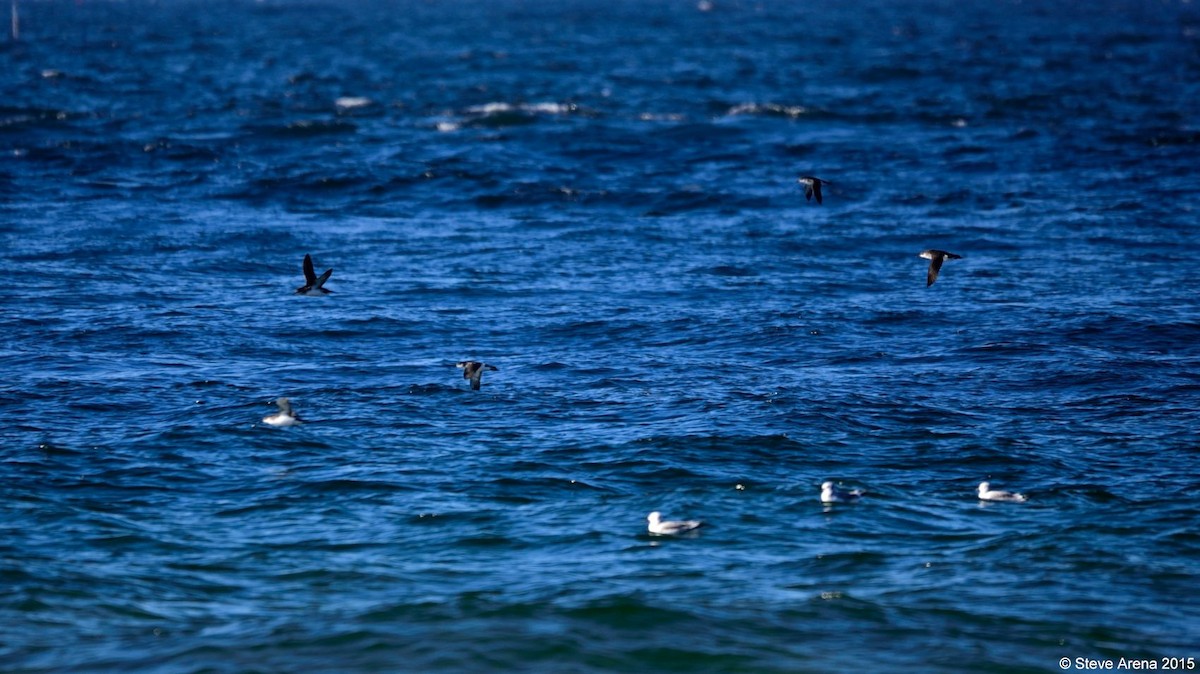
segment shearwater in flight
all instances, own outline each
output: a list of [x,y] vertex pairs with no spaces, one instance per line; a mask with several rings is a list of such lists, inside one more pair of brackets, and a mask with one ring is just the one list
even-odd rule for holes
[[334,292],[323,287],[325,283],[331,275],[333,270],[332,268],[328,269],[319,277],[316,276],[312,260],[310,255],[306,254],[303,261],[303,271],[305,278],[305,285],[295,290],[296,294],[307,295],[311,296],[329,294]]
[[934,249],[929,249],[919,253],[919,257],[931,260],[927,274],[927,287],[932,285],[937,278],[943,263],[946,259],[961,259],[962,256],[945,251]]

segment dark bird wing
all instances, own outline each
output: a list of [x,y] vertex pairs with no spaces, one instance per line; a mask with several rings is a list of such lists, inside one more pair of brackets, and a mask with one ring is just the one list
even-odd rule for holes
[[310,255],[306,253],[303,263],[303,271],[307,285],[312,286],[316,281],[316,275],[314,269],[312,260]]
[[927,287],[931,286],[937,278],[944,260],[944,256],[940,254],[934,254],[931,259],[927,274]]
[[805,184],[805,193],[806,201],[810,201],[814,194],[814,187],[810,184]]
[[465,361],[458,364],[463,370],[463,379],[470,379],[472,390],[480,390],[482,373],[486,370],[497,370],[497,368],[488,364],[476,361]]
[[813,184],[811,188],[812,193],[815,195],[816,200],[819,205],[823,203],[821,187],[822,181],[814,179]]
[[[325,271],[321,276],[309,282],[315,285],[315,287],[320,289],[327,294],[333,292],[324,288],[323,287],[324,283],[329,279],[333,270],[332,268]],[[306,268],[306,272],[311,273],[312,269],[311,263],[309,263]]]

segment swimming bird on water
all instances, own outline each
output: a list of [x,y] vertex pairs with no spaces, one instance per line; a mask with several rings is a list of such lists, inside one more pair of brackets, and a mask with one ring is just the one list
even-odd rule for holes
[[703,521],[697,520],[667,521],[661,520],[661,512],[656,511],[649,513],[647,518],[648,522],[648,529],[649,533],[661,535],[676,535],[692,531],[703,525]]
[[275,402],[279,410],[277,414],[271,415],[264,417],[262,421],[269,425],[277,427],[287,427],[302,423],[299,417],[293,410],[288,397],[280,397]]
[[480,390],[482,373],[486,370],[499,371],[496,367],[488,364],[476,361],[463,361],[457,363],[456,367],[463,370],[463,378],[470,380],[472,390]]
[[1001,490],[992,490],[989,482],[983,480],[978,487],[978,499],[986,501],[1017,502],[1025,502],[1028,498],[1023,494]]
[[806,201],[810,201],[815,196],[817,203],[823,204],[822,193],[822,185],[831,183],[822,179],[811,176],[802,176],[798,178],[798,183],[803,184],[805,188]]
[[831,481],[826,481],[822,484],[821,503],[831,503],[854,502],[858,501],[864,492],[858,489],[847,491],[843,490],[838,487]]
[[316,276],[312,260],[310,255],[306,254],[303,261],[303,271],[306,283],[295,291],[296,294],[306,295],[310,296],[328,294],[334,292],[323,287],[325,283],[331,275],[333,270],[332,268],[326,270],[320,277]]
[[961,259],[962,256],[945,251],[934,249],[929,249],[919,253],[919,257],[931,260],[927,274],[927,287],[931,286],[937,278],[943,263],[946,259]]

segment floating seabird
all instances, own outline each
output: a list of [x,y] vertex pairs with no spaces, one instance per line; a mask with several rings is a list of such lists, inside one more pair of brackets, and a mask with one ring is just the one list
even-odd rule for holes
[[999,490],[992,490],[988,481],[982,481],[978,488],[978,499],[986,501],[1019,502],[1025,502],[1028,498],[1023,494]]
[[648,522],[648,530],[650,534],[667,535],[676,535],[692,531],[703,525],[703,522],[699,520],[665,521],[661,520],[661,513],[657,511],[649,513],[647,518]]
[[932,285],[936,280],[943,263],[947,259],[961,259],[962,256],[945,251],[934,249],[929,249],[919,253],[919,257],[931,260],[928,270],[927,277],[927,287]]
[[852,490],[848,491],[842,490],[831,481],[826,481],[822,484],[821,499],[821,503],[831,503],[854,502],[858,501],[864,493],[861,489]]
[[470,380],[472,390],[479,390],[481,386],[481,379],[482,375],[485,370],[498,371],[496,367],[488,364],[476,361],[463,361],[457,363],[456,367],[463,370],[463,378]]
[[817,203],[823,204],[822,193],[822,185],[831,183],[822,179],[810,176],[802,176],[798,178],[798,183],[805,185],[806,202],[810,200],[815,196]]
[[305,278],[306,284],[296,290],[296,294],[306,295],[310,296],[328,294],[334,292],[323,287],[325,282],[328,280],[332,273],[333,269],[328,269],[319,277],[316,276],[312,260],[310,255],[306,253],[303,263],[303,271]]
[[300,418],[295,414],[287,397],[280,397],[275,402],[279,410],[277,414],[271,415],[263,418],[263,422],[269,425],[277,427],[286,427],[295,425],[301,423]]

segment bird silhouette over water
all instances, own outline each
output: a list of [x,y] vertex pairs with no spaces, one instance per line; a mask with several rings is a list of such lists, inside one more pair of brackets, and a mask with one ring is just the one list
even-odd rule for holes
[[305,278],[305,285],[296,289],[295,293],[303,295],[317,296],[334,292],[323,287],[325,283],[331,276],[333,269],[327,269],[320,277],[316,276],[312,260],[310,255],[306,254],[303,261],[303,271]]
[[919,257],[929,259],[930,263],[927,274],[927,287],[931,286],[936,280],[945,259],[961,259],[962,256],[945,251],[934,249],[929,249],[919,253]]
[[797,182],[805,186],[805,191],[806,201],[810,201],[815,196],[817,203],[823,204],[822,191],[822,185],[831,183],[822,179],[811,176],[800,176]]
[[496,367],[488,364],[476,361],[463,361],[457,363],[456,367],[463,370],[463,378],[470,380],[472,390],[480,390],[482,373],[486,370],[499,371]]

